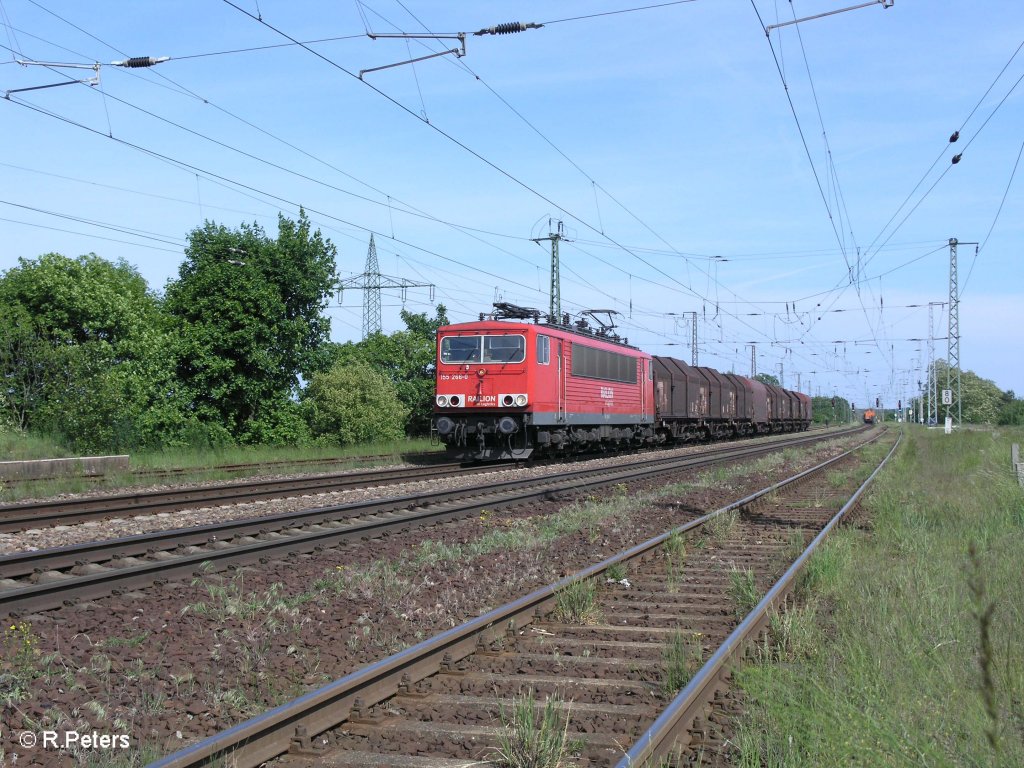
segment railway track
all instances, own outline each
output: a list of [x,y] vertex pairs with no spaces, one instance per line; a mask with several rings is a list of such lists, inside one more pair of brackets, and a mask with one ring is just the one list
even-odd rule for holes
[[153,514],[207,506],[224,505],[310,494],[334,492],[377,485],[387,485],[449,476],[454,471],[477,472],[493,470],[485,467],[460,468],[458,463],[447,462],[418,467],[387,468],[304,477],[235,482],[210,486],[195,486],[162,490],[4,505],[0,506],[0,532],[16,532],[32,528],[74,524],[131,515]]
[[314,471],[326,467],[347,466],[400,461],[413,462],[428,461],[435,457],[443,459],[445,455],[439,451],[424,451],[401,454],[381,454],[377,455],[289,460],[285,459],[259,462],[246,462],[214,465],[209,467],[194,467],[139,469],[109,474],[101,472],[97,473],[35,477],[15,477],[4,481],[9,486],[27,486],[71,480],[100,484],[110,481],[146,482],[156,480],[172,480],[183,477],[192,477],[209,474],[241,475],[263,472],[283,472]]
[[493,509],[524,504],[541,499],[572,498],[597,488],[689,471],[706,465],[737,459],[747,460],[784,448],[821,441],[835,435],[805,434],[773,442],[714,447],[695,455],[668,457],[658,454],[641,457],[629,464],[612,467],[571,469],[548,477],[484,483],[478,486],[318,508],[265,517],[245,519],[9,555],[0,558],[0,614],[21,614],[56,608],[70,602],[86,600],[167,581],[192,578],[202,569],[208,571],[265,562],[270,558],[296,557],[394,532],[478,514],[484,508]]
[[[853,450],[692,521],[365,668],[152,764],[150,768],[197,768],[224,763],[246,768],[283,755],[282,765],[342,768],[371,765],[380,768],[461,768],[482,763],[499,748],[514,710],[535,715],[547,707],[560,719],[551,730],[567,733],[567,753],[580,765],[626,767],[697,765],[726,760],[729,711],[736,709],[728,691],[727,664],[740,651],[764,640],[769,618],[791,590],[800,569],[821,541],[854,505],[899,444],[899,439],[866,480]],[[587,622],[568,616],[566,596],[579,592],[591,584],[597,601]],[[666,647],[683,647],[682,669],[693,673],[685,684],[667,681]],[[735,600],[735,585],[741,581],[753,584],[748,602]],[[733,514],[739,517],[722,536],[722,526]],[[686,540],[685,560],[680,556],[679,540]],[[696,671],[685,670],[688,657]]]
[[311,494],[335,492],[375,485],[388,485],[450,476],[453,472],[478,473],[495,470],[495,465],[467,466],[444,460],[443,454],[417,454],[430,459],[426,466],[373,469],[356,472],[349,471],[316,476],[233,482],[207,486],[192,486],[157,490],[7,504],[0,504],[0,533],[14,533],[34,528],[71,525],[120,517],[171,512],[207,506],[225,505]]

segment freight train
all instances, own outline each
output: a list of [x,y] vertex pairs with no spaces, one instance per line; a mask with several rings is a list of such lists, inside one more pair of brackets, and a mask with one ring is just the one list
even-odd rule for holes
[[871,409],[868,409],[863,412],[863,422],[866,424],[874,424],[876,419],[876,415],[875,411]]
[[499,303],[492,315],[481,315],[479,321],[442,326],[437,333],[436,389],[432,429],[452,457],[462,461],[523,460],[544,456],[556,456],[806,430],[811,422],[811,397],[738,375],[690,365],[676,359],[647,354],[615,335],[609,310],[591,310],[573,324],[566,315],[557,322],[535,310]]

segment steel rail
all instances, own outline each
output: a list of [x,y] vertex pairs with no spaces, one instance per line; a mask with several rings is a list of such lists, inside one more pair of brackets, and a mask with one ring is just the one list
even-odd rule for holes
[[[282,459],[259,462],[246,462],[213,465],[206,467],[183,467],[157,468],[76,474],[60,474],[38,477],[13,477],[4,481],[11,486],[72,480],[100,483],[112,477],[125,480],[160,479],[219,473],[240,474],[248,472],[293,470],[297,472],[335,465],[365,465],[373,462],[396,461],[410,462],[434,457],[442,459],[446,456],[442,451],[420,451],[407,453],[341,457],[328,457],[309,459]],[[30,464],[34,460],[24,460],[24,464]],[[66,457],[72,460],[84,457]]]
[[[20,503],[0,506],[0,532],[11,532],[59,524],[71,524],[111,517],[128,513],[135,515],[179,510],[201,506],[229,504],[297,495],[312,492],[321,493],[375,485],[390,484],[447,476],[460,466],[456,461],[425,467],[390,468],[296,478],[262,480],[254,482],[239,481],[213,486],[194,486],[176,489],[127,493],[67,500]],[[486,468],[471,467],[461,470],[468,473],[481,472]]]
[[369,485],[385,485],[446,476],[457,469],[466,474],[495,471],[503,466],[494,464],[467,466],[454,462],[434,463],[424,467],[381,468],[354,472],[350,471],[323,475],[236,482],[151,491],[129,492],[62,500],[0,504],[0,532],[16,532],[28,529],[63,524],[74,524],[113,517],[174,511],[202,506],[223,505],[313,493],[334,492]]
[[878,466],[843,506],[826,524],[783,575],[719,647],[716,651],[643,735],[617,764],[615,768],[634,768],[656,764],[657,760],[668,757],[682,740],[689,738],[688,730],[720,683],[720,675],[734,654],[767,628],[771,611],[791,590],[798,574],[821,543],[855,505],[896,451],[902,439],[902,431],[890,451]]
[[[0,578],[14,579],[39,571],[73,567],[87,561],[94,563],[117,558],[145,556],[156,550],[168,550],[176,547],[199,545],[239,537],[265,534],[269,531],[334,522],[360,516],[393,512],[418,506],[443,503],[483,493],[492,493],[516,488],[596,477],[603,473],[696,459],[702,461],[709,457],[757,449],[747,445],[742,447],[719,447],[695,456],[657,456],[626,465],[595,470],[584,468],[542,478],[513,480],[474,486],[313,508],[267,516],[244,518],[184,528],[176,528],[55,548],[14,553],[0,557]],[[799,442],[812,442],[818,438],[804,435]],[[788,447],[797,441],[792,440],[781,444]]]
[[[785,441],[720,449],[710,458],[707,452],[679,457],[658,457],[631,466],[584,469],[545,478],[535,478],[294,512],[273,519],[259,518],[140,535],[119,539],[23,553],[0,557],[0,590],[0,615],[54,609],[78,599],[94,599],[118,590],[148,586],[156,581],[200,576],[199,568],[221,570],[231,566],[268,562],[272,555],[311,553],[342,543],[478,513],[480,509],[513,506],[563,493],[628,482],[736,458],[750,458],[786,447],[827,439],[821,435],[805,435]],[[362,522],[324,527],[354,513],[364,518]],[[33,574],[37,582],[23,585],[12,579]],[[380,519],[379,515],[411,509],[416,511]],[[79,574],[57,572],[57,568],[76,568]],[[197,543],[212,544],[208,548],[190,551]],[[312,526],[306,532],[290,526],[299,524]],[[237,538],[241,541],[233,545],[224,538]],[[131,558],[159,556],[140,562]],[[104,562],[110,562],[110,567],[92,567]],[[268,530],[275,523],[281,530]],[[166,550],[180,546],[178,553]]]
[[456,469],[466,474],[482,473],[499,469],[503,466],[495,464],[468,466],[455,462],[434,462],[422,467],[387,468],[342,472],[322,475],[247,481],[237,481],[208,486],[198,486],[150,491],[128,492],[68,499],[0,504],[0,532],[18,532],[26,529],[107,519],[114,517],[174,511],[203,506],[223,505],[313,493],[333,492],[370,485],[385,485],[446,476]]
[[881,432],[855,448],[642,543],[429,639],[343,677],[327,685],[150,764],[147,768],[200,768],[224,762],[240,768],[257,766],[292,749],[308,750],[314,737],[346,721],[361,718],[373,706],[393,696],[410,690],[417,682],[446,669],[454,669],[458,662],[501,637],[514,637],[516,631],[555,606],[558,592],[573,583],[599,575],[613,565],[640,557],[660,547],[671,535],[684,533],[702,525],[718,515],[749,505],[785,486],[797,483],[843,459],[881,437]]

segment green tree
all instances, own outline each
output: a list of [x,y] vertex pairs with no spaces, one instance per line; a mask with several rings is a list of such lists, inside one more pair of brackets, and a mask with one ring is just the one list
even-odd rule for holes
[[815,396],[812,400],[812,423],[824,423],[833,424],[848,421],[851,417],[850,402],[840,396],[831,396],[827,397]]
[[56,348],[53,353],[60,363],[47,383],[46,395],[36,414],[35,424],[40,430],[61,438],[71,447],[81,451],[106,451],[123,452],[135,449],[171,446],[210,446],[229,442],[228,436],[214,425],[205,425],[189,412],[190,404],[174,374],[174,343],[170,334],[157,335],[136,357],[118,360],[114,365],[102,345],[93,343]]
[[123,353],[125,346],[152,330],[159,314],[159,305],[144,279],[135,268],[123,260],[111,262],[91,253],[72,259],[53,252],[32,260],[19,258],[19,265],[7,271],[0,280],[0,305],[18,305],[27,311],[40,334],[54,343],[77,344],[104,342],[111,345],[115,354]]
[[367,363],[355,360],[348,362],[338,362],[331,369],[313,375],[304,393],[303,402],[312,433],[322,442],[348,445],[376,441],[398,440],[404,436],[404,427],[408,413],[398,397],[393,385],[383,374]]
[[776,386],[781,386],[779,379],[772,374],[760,373],[753,376],[754,380],[758,381],[765,384],[770,384]]
[[289,404],[298,394],[300,377],[312,373],[329,337],[329,321],[323,313],[334,281],[336,247],[311,229],[304,211],[296,223],[280,215],[277,240],[268,238],[256,223],[233,230],[210,222],[192,231],[178,278],[167,286],[165,307],[174,320],[178,337],[177,374],[188,391],[194,412],[201,421],[221,424],[237,439],[250,443],[298,429],[295,406]]
[[151,433],[147,439],[139,429],[139,422],[166,411],[167,394],[175,389],[166,383],[171,370],[169,360],[160,370],[152,350],[165,339],[159,302],[136,269],[123,261],[113,263],[91,254],[72,259],[51,252],[33,260],[20,259],[19,265],[0,276],[0,398],[17,426],[50,433],[76,448],[87,450],[125,449],[157,436]]
[[1004,394],[1003,402],[998,416],[997,423],[1001,425],[1012,425],[1019,426],[1024,425],[1024,399],[1017,399],[1012,389]]
[[0,406],[8,422],[22,430],[27,428],[33,415],[40,405],[47,381],[56,362],[52,345],[43,335],[27,310],[19,304],[0,303]]
[[[982,378],[972,371],[961,371],[961,404],[962,422],[967,423],[996,423],[1005,405],[1005,395],[993,381]],[[939,359],[933,364],[941,398],[941,390],[946,389],[949,367],[945,360]],[[938,404],[938,414],[940,423],[945,419],[946,406],[942,405],[940,400]]]
[[407,328],[389,335],[375,334],[360,342],[336,345],[329,356],[332,364],[360,362],[368,364],[391,382],[408,416],[405,428],[409,435],[426,434],[429,430],[435,385],[436,330],[449,322],[444,305],[438,305],[435,316],[429,319],[425,313],[413,313],[403,310],[401,316]]

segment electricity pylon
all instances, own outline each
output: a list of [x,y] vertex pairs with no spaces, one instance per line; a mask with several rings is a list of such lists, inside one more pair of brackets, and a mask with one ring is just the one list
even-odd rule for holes
[[380,274],[374,238],[371,234],[364,273],[344,280],[339,280],[336,284],[339,296],[339,304],[344,289],[360,289],[365,292],[363,309],[362,332],[363,339],[382,331],[381,314],[381,289],[399,289],[404,303],[407,289],[414,287],[430,287],[430,301],[434,299],[434,284],[418,283],[401,278]]

